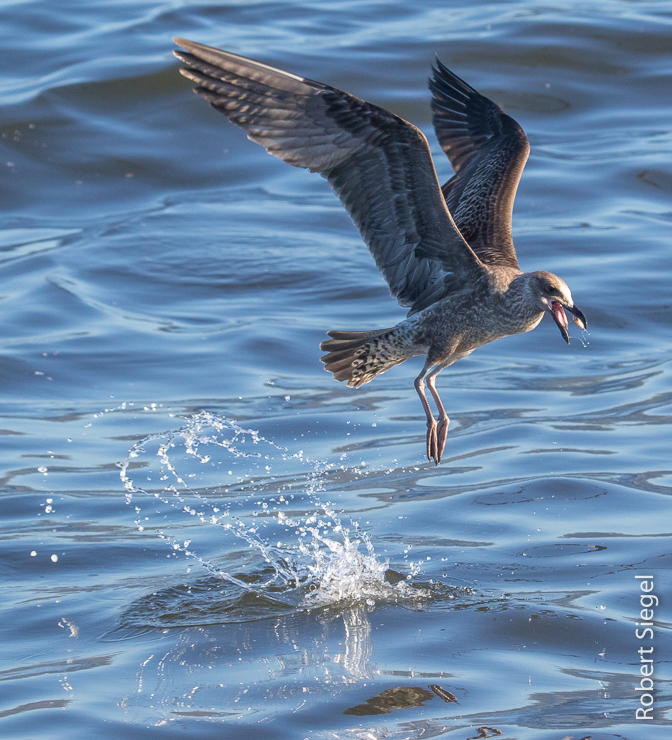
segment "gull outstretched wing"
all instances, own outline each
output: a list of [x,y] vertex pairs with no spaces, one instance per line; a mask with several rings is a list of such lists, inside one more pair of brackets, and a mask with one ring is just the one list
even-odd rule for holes
[[434,126],[440,145],[449,158],[456,173],[442,188],[449,209],[460,232],[483,263],[519,268],[511,233],[512,210],[518,184],[529,153],[529,143],[520,125],[492,102],[454,74],[437,59],[429,85],[433,94],[432,105]]
[[454,224],[440,189],[426,139],[420,130],[393,114],[337,89],[228,52],[181,39],[174,40],[188,52],[173,52],[187,67],[180,72],[198,85],[195,91],[247,133],[249,138],[265,147],[268,152],[290,164],[320,173],[328,180],[350,214],[389,285],[392,295],[412,312],[465,285],[472,284],[485,270]]

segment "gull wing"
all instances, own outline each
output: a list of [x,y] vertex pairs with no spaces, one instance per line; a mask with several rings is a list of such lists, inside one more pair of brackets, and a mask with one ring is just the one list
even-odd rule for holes
[[174,40],[188,52],[173,52],[187,67],[180,72],[198,85],[194,90],[248,134],[248,138],[264,146],[269,153],[292,165],[320,173],[328,180],[357,226],[399,304],[413,307],[411,313],[478,279],[485,269],[456,228],[441,192],[425,136],[416,127],[385,110],[332,87],[273,68],[247,58],[182,39]]
[[511,233],[512,210],[518,184],[529,153],[529,143],[521,126],[492,102],[454,74],[437,59],[429,85],[432,94],[433,123],[439,142],[457,174],[441,188],[450,211],[460,232],[484,264],[519,268]]

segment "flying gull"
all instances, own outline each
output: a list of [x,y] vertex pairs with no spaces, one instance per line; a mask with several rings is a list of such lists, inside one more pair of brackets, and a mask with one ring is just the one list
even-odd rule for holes
[[[565,308],[582,330],[587,324],[584,314],[575,306],[568,285],[556,275],[545,271],[521,272],[511,235],[511,217],[516,190],[530,149],[520,124],[437,61],[430,82],[435,133],[456,174],[441,188],[425,137],[419,129],[390,112],[338,89],[219,49],[177,38],[175,42],[187,52],[173,52],[186,66],[180,73],[197,84],[196,91],[270,153],[288,163],[325,176],[354,221],[399,305],[409,308],[408,317],[395,327],[369,331],[329,331],[330,340],[322,342],[324,368],[352,388],[361,386],[388,369],[416,355],[426,355],[425,365],[414,382],[427,418],[427,458],[439,464],[445,447],[449,420],[435,386],[437,373],[490,341],[534,329],[548,311],[568,344],[570,340]],[[425,394],[427,385],[439,411],[436,421]]]

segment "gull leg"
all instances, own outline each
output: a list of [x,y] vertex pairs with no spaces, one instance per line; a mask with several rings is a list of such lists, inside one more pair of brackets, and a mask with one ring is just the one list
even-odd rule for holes
[[445,410],[439,395],[435,387],[435,380],[437,375],[446,365],[441,364],[437,366],[431,371],[427,377],[427,384],[437,406],[439,413],[439,418],[436,433],[436,453],[434,457],[436,464],[439,463],[444,452],[450,420]]
[[425,366],[414,382],[414,385],[422,403],[427,419],[427,445],[426,452],[428,460],[433,460],[438,465],[437,452],[437,425],[425,394],[425,384],[424,379],[429,368]]

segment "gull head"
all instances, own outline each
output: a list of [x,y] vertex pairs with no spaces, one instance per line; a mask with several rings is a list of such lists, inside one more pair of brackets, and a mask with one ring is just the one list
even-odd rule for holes
[[569,311],[573,316],[573,321],[582,329],[587,328],[587,320],[582,311],[574,304],[569,287],[562,279],[551,273],[543,271],[533,272],[533,280],[529,282],[535,297],[542,309],[549,312],[559,329],[565,341],[569,344],[570,340],[568,329],[568,321],[564,310]]

